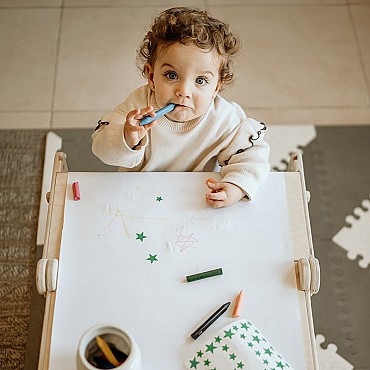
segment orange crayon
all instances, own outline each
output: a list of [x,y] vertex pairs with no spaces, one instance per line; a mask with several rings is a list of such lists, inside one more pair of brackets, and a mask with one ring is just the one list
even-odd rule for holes
[[239,311],[241,304],[241,300],[243,295],[243,291],[242,289],[236,298],[235,304],[233,312],[232,317],[235,318],[239,317]]

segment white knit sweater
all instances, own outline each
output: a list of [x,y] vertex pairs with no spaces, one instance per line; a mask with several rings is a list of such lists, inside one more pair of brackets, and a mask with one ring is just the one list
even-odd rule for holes
[[125,102],[116,107],[115,111],[105,114],[100,121],[109,123],[98,128],[92,135],[93,142],[92,147],[93,153],[105,163],[121,167],[123,171],[213,171],[217,162],[221,167],[222,181],[232,183],[240,187],[251,200],[260,186],[265,180],[270,169],[268,161],[269,153],[269,145],[263,140],[265,125],[251,118],[247,118],[241,107],[235,103],[231,103],[217,95],[204,115],[193,120],[180,123],[171,121],[165,117],[160,118],[157,125],[148,131],[147,135],[141,142],[141,146],[135,150],[131,149],[124,140],[123,129],[126,117],[131,110],[152,106],[158,110],[154,95],[147,85],[132,92]]

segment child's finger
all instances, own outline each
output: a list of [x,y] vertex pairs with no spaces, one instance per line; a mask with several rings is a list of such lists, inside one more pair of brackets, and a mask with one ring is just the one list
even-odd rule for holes
[[211,207],[214,208],[220,208],[224,206],[225,202],[223,201],[219,201],[210,199],[206,197],[206,204]]
[[136,110],[134,110],[128,113],[126,117],[126,123],[129,123],[130,125],[134,125],[137,119],[136,117],[140,114],[140,110],[138,109]]
[[154,117],[155,115],[154,108],[151,106],[148,107],[140,109],[140,117],[137,119],[141,119],[140,120],[146,116],[149,116]]
[[219,183],[215,182],[215,180],[211,179],[214,181],[208,181],[207,179],[207,185],[212,191],[213,192],[219,192],[223,190],[224,189],[224,185],[223,183]]
[[153,126],[157,124],[159,122],[156,120],[152,121],[151,123],[143,125],[144,126],[139,126],[142,127],[147,131],[150,130]]
[[213,201],[223,201],[227,199],[227,196],[225,192],[223,191],[212,192],[214,191],[211,192],[206,194],[206,198]]
[[137,109],[132,111],[127,114],[126,121],[132,125],[136,125],[140,123],[138,122],[136,122],[144,118],[144,116],[150,115],[151,117],[155,116],[155,114],[153,110],[153,107],[149,106],[151,107],[141,108],[143,109]]

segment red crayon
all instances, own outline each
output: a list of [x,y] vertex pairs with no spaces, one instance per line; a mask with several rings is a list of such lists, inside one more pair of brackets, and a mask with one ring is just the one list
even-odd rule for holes
[[74,200],[80,200],[80,193],[79,184],[78,182],[74,182],[72,185],[73,192],[73,196]]

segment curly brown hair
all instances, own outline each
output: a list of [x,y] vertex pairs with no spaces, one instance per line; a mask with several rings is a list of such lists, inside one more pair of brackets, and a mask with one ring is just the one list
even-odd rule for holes
[[240,49],[240,39],[230,31],[229,25],[212,17],[204,10],[194,8],[182,7],[175,7],[166,10],[161,13],[155,18],[150,30],[147,33],[137,51],[137,64],[144,77],[147,77],[145,66],[148,63],[153,66],[156,58],[156,54],[159,46],[166,47],[174,43],[178,42],[185,45],[193,41],[199,48],[210,51],[216,51],[221,58],[221,63],[219,73],[219,79],[223,87],[233,82],[234,77],[232,71],[232,58]]

